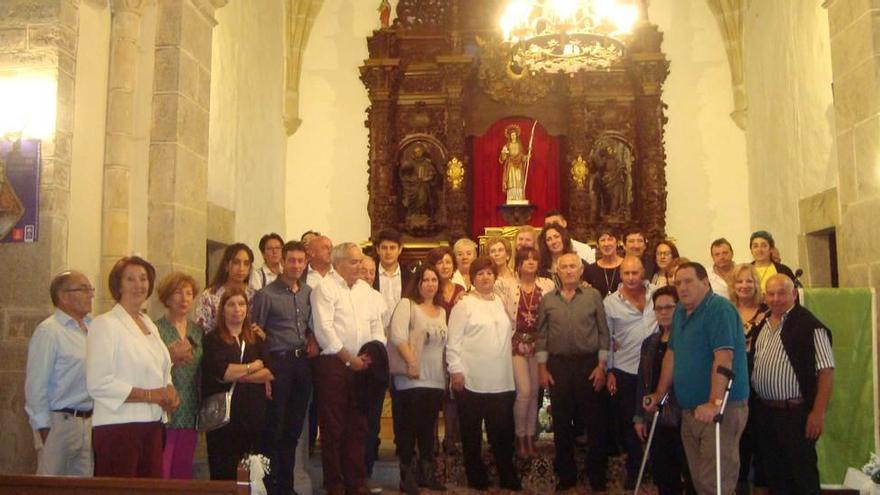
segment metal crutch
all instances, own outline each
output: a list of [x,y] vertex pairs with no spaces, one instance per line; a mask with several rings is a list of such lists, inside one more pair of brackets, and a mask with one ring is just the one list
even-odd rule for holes
[[[651,426],[639,472],[636,485],[633,494],[638,495],[642,481],[644,472],[649,455],[650,450],[657,423],[661,410],[667,401],[670,394],[666,393],[660,401],[658,408],[654,413]],[[646,397],[645,404],[646,407],[650,405],[650,399]]]
[[718,366],[715,371],[729,379],[726,386],[719,413],[714,417],[715,427],[715,445],[716,467],[716,494],[721,495],[721,461],[720,432],[721,424],[728,400],[730,392],[735,375],[731,369],[724,367]]

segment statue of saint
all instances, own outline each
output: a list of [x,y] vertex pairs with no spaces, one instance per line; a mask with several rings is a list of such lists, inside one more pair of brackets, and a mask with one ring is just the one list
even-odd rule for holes
[[599,149],[594,158],[595,181],[598,188],[599,210],[602,215],[626,215],[631,202],[630,183],[631,185],[630,171],[626,160],[615,147],[609,144]]
[[430,156],[426,152],[424,145],[416,144],[413,148],[409,158],[405,159],[401,165],[399,172],[403,193],[402,202],[407,211],[407,218],[420,216],[427,220],[433,212],[436,204],[436,185],[438,174]]
[[506,194],[506,202],[519,201],[525,200],[524,187],[527,159],[528,161],[527,151],[520,140],[521,130],[519,126],[515,124],[511,124],[505,128],[504,132],[507,139],[506,143],[502,148],[499,157],[499,163],[503,165],[502,185],[502,189]]
[[381,27],[384,28],[389,28],[390,24],[391,5],[389,0],[382,0],[377,10],[379,12]]

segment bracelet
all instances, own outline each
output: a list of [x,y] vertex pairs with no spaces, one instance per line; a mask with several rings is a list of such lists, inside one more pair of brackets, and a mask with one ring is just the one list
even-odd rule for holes
[[251,374],[250,365],[250,363],[247,363],[246,368],[246,374]]
[[147,402],[149,403],[153,402],[151,400],[151,392],[148,388],[146,391],[147,395]]

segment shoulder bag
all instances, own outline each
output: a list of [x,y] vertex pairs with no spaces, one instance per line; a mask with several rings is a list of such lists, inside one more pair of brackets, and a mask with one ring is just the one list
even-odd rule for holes
[[[218,429],[224,427],[230,422],[231,406],[231,402],[234,390],[238,381],[236,380],[227,392],[219,392],[211,395],[203,401],[200,407],[197,420],[197,430],[200,432],[206,432]],[[242,364],[245,347],[245,341],[242,338],[241,347],[241,351],[239,364]]]

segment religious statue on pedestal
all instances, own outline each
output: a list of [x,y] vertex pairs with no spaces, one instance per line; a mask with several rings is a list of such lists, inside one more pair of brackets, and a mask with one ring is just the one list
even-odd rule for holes
[[402,190],[402,204],[406,210],[405,222],[410,228],[427,226],[435,209],[439,175],[431,157],[427,152],[423,144],[417,142],[403,160],[399,169],[399,174]]
[[597,144],[591,158],[591,173],[592,192],[594,196],[594,215],[624,219],[628,218],[632,201],[632,171],[633,155],[631,150],[625,142],[614,138],[603,138]]
[[520,140],[521,130],[519,126],[514,123],[505,127],[506,144],[502,147],[499,157],[499,163],[503,165],[502,184],[502,189],[506,194],[506,203],[527,203],[525,196],[525,186],[530,150],[525,148]]

